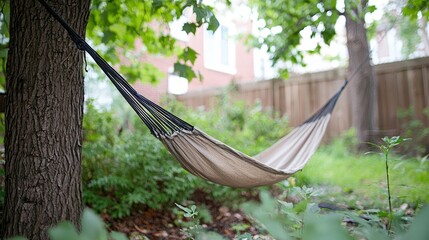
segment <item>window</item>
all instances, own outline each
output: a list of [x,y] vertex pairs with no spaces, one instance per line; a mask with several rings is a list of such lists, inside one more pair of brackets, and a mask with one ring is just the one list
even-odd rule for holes
[[167,89],[168,93],[176,95],[179,95],[187,93],[189,84],[188,80],[186,78],[180,77],[174,73],[170,73],[168,77],[168,84]]
[[221,24],[215,33],[206,29],[204,31],[204,66],[209,69],[231,74],[236,74],[235,57],[235,44],[231,33],[234,33],[234,29],[232,24],[224,25]]

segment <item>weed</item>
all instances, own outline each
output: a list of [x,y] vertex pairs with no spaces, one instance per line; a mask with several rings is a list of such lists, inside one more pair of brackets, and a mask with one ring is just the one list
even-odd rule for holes
[[391,193],[390,189],[389,168],[388,162],[390,153],[395,146],[397,146],[403,142],[406,141],[411,140],[407,138],[403,138],[399,136],[394,136],[396,137],[386,137],[382,138],[382,142],[381,144],[377,144],[369,143],[372,145],[378,148],[383,155],[384,155],[385,161],[385,170],[387,187],[388,201],[389,206],[388,227],[388,231],[390,231],[392,222],[392,216],[393,218],[392,212]]

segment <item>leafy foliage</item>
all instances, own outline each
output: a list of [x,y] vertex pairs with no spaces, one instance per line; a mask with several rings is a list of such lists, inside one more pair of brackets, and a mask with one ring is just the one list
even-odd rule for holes
[[[85,202],[95,209],[100,212],[106,211],[114,217],[128,216],[134,207],[143,206],[158,209],[165,206],[170,206],[175,202],[181,202],[186,199],[197,189],[201,189],[209,194],[215,199],[233,204],[239,201],[243,192],[251,194],[252,190],[233,189],[204,181],[195,177],[182,168],[178,163],[167,151],[160,142],[153,138],[138,117],[134,115],[123,120],[117,116],[122,116],[120,109],[114,112],[97,110],[90,101],[87,106],[84,121],[83,172],[84,194]],[[175,102],[170,102],[169,109],[176,113],[184,113],[181,117],[192,123],[198,123],[198,127],[226,142],[251,154],[255,154],[264,149],[287,132],[286,119],[280,118],[273,118],[267,114],[257,105],[250,109],[243,104],[224,104],[210,112],[200,111],[194,112]]]
[[404,15],[409,16],[415,19],[415,18],[419,17],[418,16],[420,12],[426,19],[429,19],[429,3],[425,0],[408,0],[403,10]]
[[[76,228],[71,222],[65,221],[60,223],[53,227],[49,229],[49,236],[50,240],[126,240],[128,239],[125,234],[117,232],[108,232],[105,225],[103,221],[95,212],[90,209],[86,208],[83,213],[81,223],[82,229],[81,227],[80,233]],[[27,240],[27,238],[21,237],[15,237],[7,240]]]
[[9,46],[9,33],[10,11],[10,5],[9,1],[3,0],[0,4],[1,9],[0,20],[0,86],[1,90],[5,90],[5,81],[6,65]]
[[[274,199],[266,192],[261,192],[261,203],[247,203],[243,205],[244,211],[253,218],[263,231],[265,230],[268,234],[276,239],[353,239],[392,239],[387,230],[380,226],[381,219],[376,216],[367,216],[363,218],[358,212],[350,211],[331,213],[325,213],[315,203],[305,203],[304,211],[295,204]],[[425,225],[429,219],[429,205],[421,210],[419,215],[412,222],[407,232],[402,225],[396,225],[393,230],[395,234],[393,239],[428,239],[429,233]],[[397,213],[395,216],[396,220],[401,221],[402,213]],[[350,225],[344,225],[344,221],[350,223]]]
[[194,205],[190,206],[189,208],[176,203],[175,204],[176,206],[181,209],[184,213],[184,217],[191,218],[193,218],[198,215],[198,212],[196,210],[196,206]]
[[390,185],[389,170],[389,166],[388,162],[389,158],[389,154],[394,147],[399,145],[403,142],[410,140],[410,139],[399,137],[401,136],[387,137],[387,136],[382,138],[382,143],[380,144],[372,144],[376,147],[377,147],[384,156],[385,160],[385,167],[386,173],[385,171],[386,176],[387,190],[388,199],[389,207],[388,226],[388,230],[390,230],[392,221],[392,209],[391,196]]
[[[195,34],[197,28],[206,23],[209,30],[216,31],[219,25],[219,23],[214,14],[212,7],[203,4],[202,1],[192,0],[160,1],[162,0],[147,1],[127,0],[116,1],[93,0],[91,6],[91,13],[87,29],[88,37],[93,41],[95,45],[102,45],[104,50],[104,57],[110,62],[114,64],[120,59],[120,55],[125,56],[132,63],[120,69],[128,76],[129,80],[133,80],[145,78],[151,79],[152,82],[159,77],[159,71],[154,68],[149,64],[141,61],[141,56],[147,54],[161,54],[167,56],[177,55],[177,61],[174,66],[174,71],[180,76],[191,80],[197,76],[191,68],[195,61],[196,55],[194,50],[188,47],[181,49],[174,38],[170,34],[170,26],[167,24],[174,21],[185,15],[186,11],[191,10],[195,17],[195,21],[188,21],[183,25],[182,30],[189,34],[191,33]],[[143,45],[143,49],[135,52],[134,47],[136,41],[140,41]],[[132,8],[132,16],[129,14]]]
[[[102,0],[92,0],[88,25],[86,31],[87,36],[102,54],[105,59],[112,64],[118,64],[126,58],[128,64],[121,64],[121,71],[132,83],[138,79],[147,82],[156,82],[163,77],[162,73],[151,64],[141,60],[144,55],[158,54],[170,57],[176,54],[177,58],[174,70],[178,75],[191,80],[198,76],[201,80],[201,75],[194,72],[192,68],[196,55],[194,55],[194,59],[188,62],[187,52],[195,51],[188,47],[183,49],[170,34],[171,30],[169,24],[184,15],[185,11],[192,10],[195,20],[191,16],[189,21],[184,24],[182,30],[189,34],[195,34],[196,29],[207,23],[207,29],[214,32],[219,27],[219,23],[213,12],[213,8],[196,0],[183,0],[167,1],[157,0],[149,1],[127,0],[114,1]],[[9,45],[9,32],[10,0],[3,0],[0,4],[1,9],[0,20],[0,80],[1,88],[4,89],[7,57]],[[136,41],[140,41],[143,45],[142,49],[135,51]]]
[[[405,58],[409,58],[412,54],[416,52],[417,46],[421,43],[425,44],[424,38],[427,38],[426,23],[428,19],[423,16],[418,16],[420,10],[413,12],[408,8],[408,5],[412,4],[413,1],[403,0],[390,0],[386,6],[384,10],[383,16],[380,22],[384,23],[386,30],[395,29],[397,33],[403,44],[401,51]],[[420,25],[419,22],[424,23]]]
[[[272,1],[256,0],[251,0],[250,3],[257,8],[259,18],[264,20],[264,25],[258,30],[268,33],[263,36],[257,36],[251,39],[253,44],[258,47],[266,45],[271,56],[273,64],[284,62],[288,66],[294,64],[305,65],[304,56],[307,54],[314,54],[319,53],[323,44],[329,45],[333,39],[336,33],[335,26],[339,17],[345,14],[349,14],[356,18],[362,18],[365,13],[375,11],[375,6],[367,6],[363,9],[357,4],[361,1],[345,0],[345,9],[339,9],[336,0],[322,1],[314,0],[306,1],[292,0],[294,1],[276,0]],[[300,47],[303,37],[304,30],[310,30],[310,38],[315,40],[316,44],[313,46],[308,46]],[[360,8],[359,16],[354,14],[353,8]],[[287,74],[287,69],[283,69],[283,75]]]
[[196,187],[196,178],[186,172],[163,147],[161,143],[157,141],[146,131],[136,130],[132,132],[128,130],[119,131],[115,129],[118,125],[113,124],[115,118],[111,112],[99,112],[89,104],[84,118],[85,136],[85,143],[83,147],[83,154],[84,158],[83,165],[84,198],[86,202],[100,212],[107,210],[114,218],[129,215],[133,206],[141,204],[151,208],[158,209],[167,204],[189,197]]

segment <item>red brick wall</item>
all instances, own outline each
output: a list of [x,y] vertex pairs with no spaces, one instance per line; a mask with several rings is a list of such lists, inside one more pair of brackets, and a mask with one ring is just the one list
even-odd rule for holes
[[[191,91],[228,85],[231,81],[240,82],[245,82],[254,81],[253,56],[253,50],[248,50],[241,40],[235,43],[235,51],[236,61],[235,65],[237,70],[235,75],[226,73],[205,68],[204,63],[203,48],[204,34],[203,29],[198,29],[195,36],[191,35],[188,42],[181,42],[181,45],[185,46],[189,46],[195,50],[199,54],[194,66],[194,71],[199,72],[203,75],[203,82],[196,79],[190,82],[188,91]],[[163,72],[165,73],[165,77],[156,85],[139,83],[135,84],[136,90],[153,101],[158,102],[167,91],[168,77],[168,70],[174,66],[175,59],[155,56],[145,56],[140,60],[150,62]],[[251,32],[251,23],[237,23],[237,31],[242,32]],[[136,51],[140,51],[142,44],[137,42],[136,45]]]

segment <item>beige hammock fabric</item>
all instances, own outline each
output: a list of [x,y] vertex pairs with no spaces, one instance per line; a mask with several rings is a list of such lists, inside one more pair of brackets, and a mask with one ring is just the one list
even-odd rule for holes
[[188,131],[184,130],[176,132],[170,136],[161,137],[160,139],[169,151],[173,154],[183,167],[193,174],[204,179],[223,185],[234,187],[253,187],[272,184],[285,179],[294,173],[302,169],[315,151],[321,140],[328,124],[331,114],[329,113],[314,121],[308,122],[296,128],[268,149],[253,157],[250,157],[245,154],[238,151],[215,139],[195,127],[193,131]]

